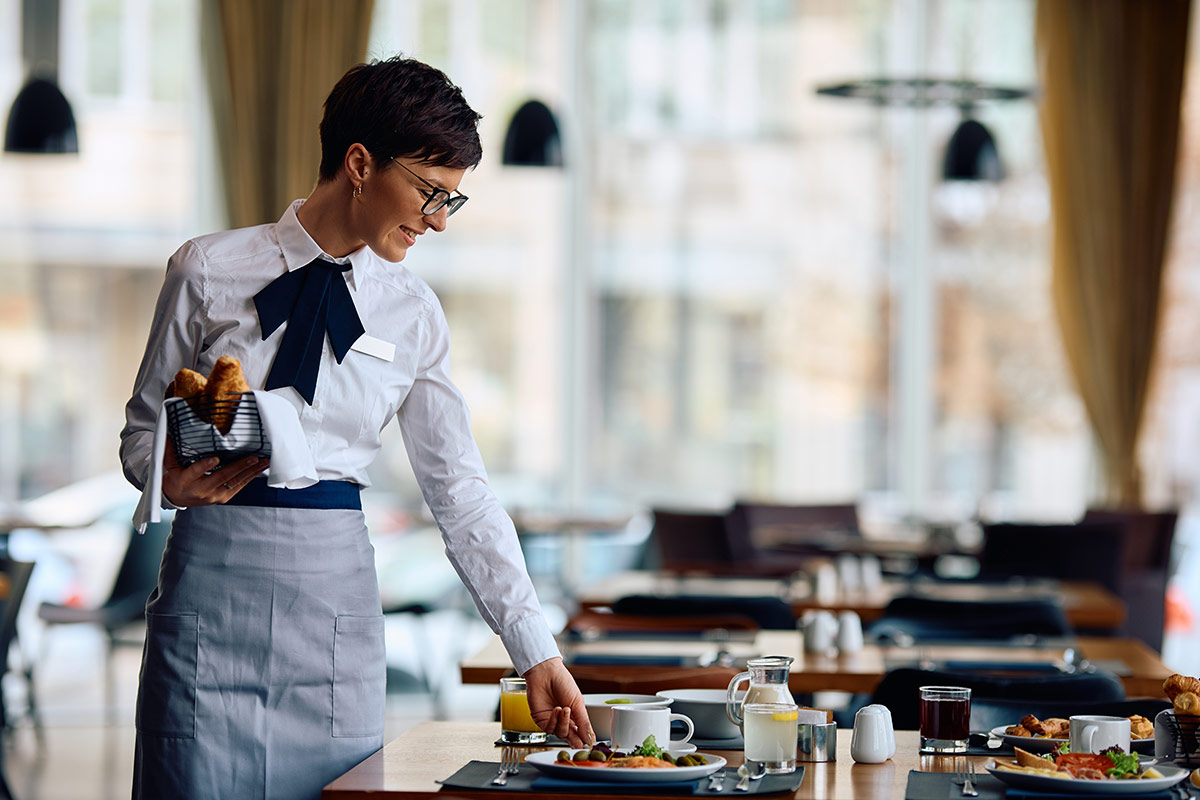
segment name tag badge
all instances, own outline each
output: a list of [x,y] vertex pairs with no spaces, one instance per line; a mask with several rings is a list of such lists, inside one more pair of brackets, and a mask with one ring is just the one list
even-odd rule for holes
[[352,345],[351,349],[390,362],[394,361],[395,351],[395,345],[380,339],[364,334]]

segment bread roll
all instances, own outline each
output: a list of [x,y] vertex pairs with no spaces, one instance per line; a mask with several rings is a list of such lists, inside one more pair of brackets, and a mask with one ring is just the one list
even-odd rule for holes
[[1163,689],[1167,697],[1173,701],[1182,693],[1187,692],[1200,695],[1200,679],[1193,677],[1184,676],[1180,674],[1173,674],[1164,681]]
[[205,390],[205,394],[210,403],[212,417],[211,422],[223,434],[230,430],[240,397],[233,396],[251,391],[244,377],[240,363],[236,358],[226,355],[218,358],[209,376]]
[[1200,715],[1200,696],[1192,692],[1184,692],[1179,694],[1173,699],[1174,708],[1176,715]]

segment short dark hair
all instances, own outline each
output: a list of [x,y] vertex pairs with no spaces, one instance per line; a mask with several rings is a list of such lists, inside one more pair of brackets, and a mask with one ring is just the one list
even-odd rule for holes
[[481,161],[482,149],[476,126],[482,117],[470,107],[459,88],[440,70],[414,59],[398,56],[354,66],[339,80],[325,101],[323,118],[319,127],[322,153],[319,175],[321,181],[333,179],[341,168],[347,151],[352,144],[361,143],[379,165],[386,166],[393,157],[410,157],[431,165],[461,169],[473,168]]

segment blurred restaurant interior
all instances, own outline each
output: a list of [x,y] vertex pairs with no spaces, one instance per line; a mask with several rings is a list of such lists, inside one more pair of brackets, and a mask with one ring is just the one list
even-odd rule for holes
[[[0,91],[8,121],[0,168],[0,527],[9,566],[0,632],[4,772],[18,799],[128,796],[143,602],[155,579],[166,527],[136,537],[129,522],[140,493],[121,476],[117,442],[168,257],[189,237],[269,221],[311,190],[319,157],[316,129],[326,91],[350,64],[403,52],[445,70],[480,113],[484,158],[459,187],[472,199],[441,235],[424,238],[403,263],[438,293],[453,337],[453,365],[494,490],[512,517],[545,614],[568,646],[656,615],[740,615],[802,647],[817,610],[854,611],[869,645],[992,638],[985,619],[913,604],[1045,600],[1073,644],[1063,660],[1118,676],[1129,698],[1162,694],[1105,639],[1134,642],[1167,671],[1200,675],[1200,232],[1188,233],[1200,199],[1200,56],[1187,0],[1096,0],[0,0]],[[388,741],[426,720],[493,721],[506,657],[452,569],[393,424],[363,496],[388,624]],[[808,704],[835,707],[845,727],[881,675],[832,678],[794,664],[791,690]],[[56,113],[43,88],[62,90],[73,127],[48,144],[22,147],[17,113]],[[661,691],[643,675],[618,680],[579,650],[573,670],[584,692]],[[713,661],[712,688],[739,670]],[[1045,631],[1008,630],[1028,645]]]

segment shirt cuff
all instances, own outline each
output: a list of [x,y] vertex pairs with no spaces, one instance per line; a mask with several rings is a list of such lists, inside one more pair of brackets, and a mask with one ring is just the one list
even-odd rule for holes
[[536,615],[523,618],[500,634],[501,639],[518,674],[522,674],[535,665],[547,660],[561,655],[553,636],[543,616]]

